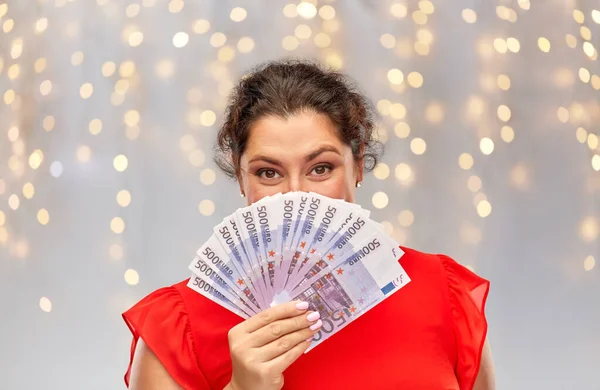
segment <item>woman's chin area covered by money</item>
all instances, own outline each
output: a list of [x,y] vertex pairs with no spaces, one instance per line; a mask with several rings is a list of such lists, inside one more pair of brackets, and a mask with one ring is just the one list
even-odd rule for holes
[[490,283],[444,255],[429,254],[398,245],[371,216],[369,211],[354,202],[364,175],[373,169],[381,156],[382,146],[376,139],[376,114],[371,103],[346,76],[308,61],[286,60],[264,63],[245,76],[233,90],[218,136],[215,160],[221,169],[239,184],[240,193],[248,204],[225,217],[194,255],[189,268],[193,276],[177,284],[154,291],[122,315],[133,334],[131,361],[124,380],[131,389],[223,389],[236,390],[307,389],[315,384],[326,389],[413,389],[494,390],[493,362],[486,339],[487,325],[484,310]]

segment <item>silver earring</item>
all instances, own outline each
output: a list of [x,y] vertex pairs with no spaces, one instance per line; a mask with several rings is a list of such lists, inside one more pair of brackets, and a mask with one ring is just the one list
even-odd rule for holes
[[243,199],[245,196],[246,195],[242,192],[240,192],[240,195]]
[[356,183],[356,187],[359,188],[362,186],[362,182],[360,181]]

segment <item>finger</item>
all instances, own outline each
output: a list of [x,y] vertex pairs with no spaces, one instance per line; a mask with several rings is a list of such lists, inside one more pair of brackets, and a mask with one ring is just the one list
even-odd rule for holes
[[308,310],[308,302],[292,301],[283,304],[277,305],[257,314],[258,315],[253,316],[244,322],[242,327],[246,332],[251,333],[265,326],[266,325],[275,321],[296,316]]
[[272,369],[278,372],[282,372],[286,369],[302,355],[310,345],[310,341],[305,339],[300,342],[292,348],[283,354],[275,358],[266,364],[272,365]]
[[319,312],[310,311],[294,317],[276,321],[266,325],[252,333],[248,345],[251,347],[261,347],[291,333],[302,329],[306,329],[315,324],[320,317]]
[[267,362],[285,354],[299,344],[313,339],[314,335],[318,332],[322,325],[322,321],[320,319],[310,327],[304,328],[288,334],[262,347],[257,350],[257,357],[259,361]]

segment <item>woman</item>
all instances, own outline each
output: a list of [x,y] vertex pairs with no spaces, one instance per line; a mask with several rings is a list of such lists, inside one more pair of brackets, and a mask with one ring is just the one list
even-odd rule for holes
[[[317,312],[310,312],[304,302],[291,302],[273,307],[244,321],[239,317],[186,287],[186,281],[153,292],[122,315],[134,335],[131,351],[131,363],[125,379],[132,390],[202,389],[307,389],[314,386],[326,389],[418,389],[493,390],[494,384],[491,356],[486,341],[487,325],[483,311],[489,283],[445,256],[427,254],[404,248],[405,254],[399,261],[413,281],[307,355],[303,354],[321,325]],[[342,75],[303,61],[279,61],[263,65],[241,81],[232,94],[218,138],[217,164],[230,176],[237,178],[242,196],[246,197],[249,204],[269,195],[290,191],[312,191],[353,202],[356,188],[360,186],[364,170],[371,170],[377,162],[378,144],[374,138],[374,113],[371,105]]]

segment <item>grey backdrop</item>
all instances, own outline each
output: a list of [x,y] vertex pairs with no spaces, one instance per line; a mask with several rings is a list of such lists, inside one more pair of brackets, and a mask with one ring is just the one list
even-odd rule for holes
[[[186,278],[189,260],[219,220],[243,204],[235,184],[224,177],[211,161],[211,150],[229,89],[248,69],[259,62],[290,55],[319,59],[352,75],[383,113],[379,134],[388,149],[375,175],[368,175],[356,198],[401,243],[427,252],[445,252],[492,282],[487,314],[500,389],[600,389],[597,372],[600,362],[600,266],[599,225],[600,161],[597,136],[600,130],[600,70],[597,51],[600,47],[600,4],[595,0],[522,0],[400,1],[377,0],[313,1],[318,7],[287,5],[282,1],[10,0],[0,5],[0,365],[1,389],[119,389],[129,356],[130,335],[119,314],[154,289]],[[130,191],[131,203],[123,208],[116,199],[120,190]],[[126,155],[128,166],[124,168],[117,155]]]

